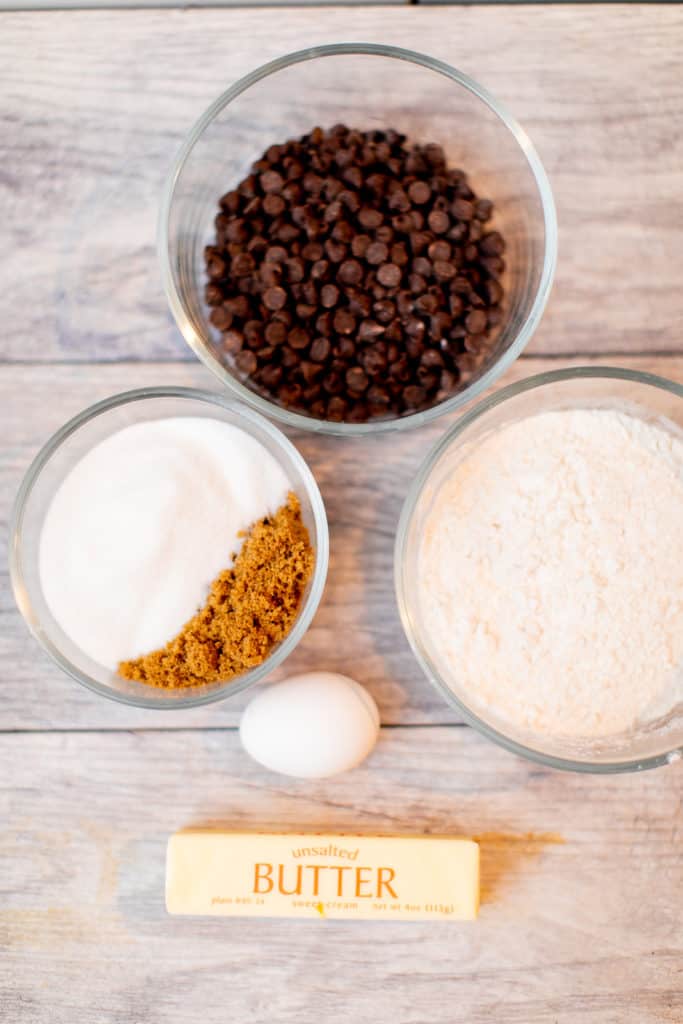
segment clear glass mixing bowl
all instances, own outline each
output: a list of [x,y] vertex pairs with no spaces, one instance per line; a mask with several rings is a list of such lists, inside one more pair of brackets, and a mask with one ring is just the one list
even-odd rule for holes
[[[620,369],[583,367],[537,375],[503,389],[477,405],[451,427],[424,460],[405,502],[398,527],[395,551],[395,585],[401,620],[412,648],[427,677],[469,724],[511,751],[553,767],[586,772],[604,773],[646,769],[675,760],[683,756],[683,691],[676,695],[674,681],[670,708],[626,734],[594,740],[557,739],[518,731],[496,715],[495,708],[485,710],[476,702],[476,694],[464,690],[439,654],[426,626],[420,608],[418,581],[420,552],[425,520],[444,480],[451,474],[466,450],[505,425],[547,410],[583,408],[616,408],[679,433],[683,431],[683,386],[656,376]],[[683,558],[683,552],[672,551],[672,558]]]
[[[193,707],[229,697],[260,681],[290,654],[305,634],[322,596],[328,568],[328,526],[323,502],[313,475],[299,452],[278,429],[257,413],[214,393],[176,387],[153,387],[115,395],[87,409],[66,424],[46,443],[27,471],[15,503],[10,531],[11,543],[10,568],[16,603],[33,634],[53,659],[67,673],[92,691],[127,704],[154,709]],[[315,552],[315,568],[291,631],[260,666],[228,681],[187,689],[168,690],[126,680],[92,660],[67,637],[55,620],[44,597],[39,570],[39,545],[43,523],[52,498],[71,469],[90,449],[110,435],[134,423],[178,416],[211,417],[236,426],[260,442],[282,467],[300,500],[303,517]]]
[[[200,118],[185,141],[166,182],[160,207],[158,245],[164,287],[173,315],[189,346],[230,391],[244,402],[290,426],[332,434],[355,435],[418,426],[458,408],[490,387],[525,347],[540,320],[553,280],[557,247],[557,225],[551,190],[543,167],[528,136],[500,104],[477,83],[443,62],[404,49],[366,44],[341,44],[304,50],[273,61],[243,78],[220,96]],[[357,424],[334,423],[292,412],[259,395],[236,377],[214,347],[217,334],[209,322],[203,295],[206,281],[203,250],[215,237],[214,221],[220,197],[241,180],[269,145],[302,135],[318,124],[326,128],[340,121],[361,130],[395,128],[415,142],[442,144],[450,165],[465,169],[477,194],[495,201],[495,218],[492,223],[506,238],[505,313],[493,350],[460,392],[430,409],[396,418]]]

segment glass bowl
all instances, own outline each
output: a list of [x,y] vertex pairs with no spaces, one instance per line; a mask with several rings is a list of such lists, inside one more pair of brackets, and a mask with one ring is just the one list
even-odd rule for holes
[[[216,394],[178,387],[155,387],[131,391],[111,397],[88,408],[66,424],[47,442],[27,471],[16,498],[10,531],[11,543],[10,568],[16,603],[33,634],[52,658],[67,673],[92,691],[126,704],[155,709],[192,707],[227,698],[259,682],[292,652],[308,628],[323,593],[328,568],[328,528],[323,502],[313,475],[299,452],[275,426],[253,411]],[[315,553],[315,568],[291,631],[262,664],[240,676],[227,681],[186,689],[168,690],[125,679],[98,664],[77,647],[54,620],[42,591],[39,568],[39,545],[42,526],[52,498],[71,468],[95,445],[123,427],[140,422],[178,416],[210,417],[238,427],[260,442],[283,468],[300,500],[302,513]]]
[[[308,49],[277,59],[244,77],[219,97],[200,118],[185,141],[165,184],[159,216],[158,245],[164,287],[175,320],[190,347],[231,392],[244,402],[290,426],[332,434],[355,435],[420,426],[443,413],[452,412],[490,387],[525,347],[538,324],[549,294],[556,262],[557,226],[551,188],[529,137],[500,104],[473,80],[443,62],[404,49],[366,44],[341,44]],[[504,314],[492,351],[463,388],[444,401],[424,411],[355,424],[330,422],[285,409],[254,391],[235,376],[214,348],[216,337],[204,301],[205,272],[203,250],[215,237],[214,221],[220,197],[241,180],[269,145],[305,134],[316,125],[329,127],[340,121],[361,130],[395,128],[413,142],[442,144],[450,166],[464,168],[477,194],[494,200],[494,226],[504,234],[507,243]]]
[[562,769],[600,773],[630,771],[654,767],[680,758],[683,753],[683,691],[678,700],[674,683],[671,708],[623,735],[589,740],[555,739],[517,730],[507,721],[496,716],[495,708],[484,709],[476,700],[476,696],[461,687],[455,673],[443,663],[422,618],[417,584],[424,523],[441,486],[466,452],[483,439],[507,425],[543,411],[582,408],[615,408],[668,428],[683,437],[683,386],[649,374],[617,369],[584,367],[540,374],[503,389],[477,405],[449,429],[424,460],[404,504],[398,527],[395,550],[395,585],[401,620],[410,644],[424,672],[449,703],[474,727],[507,749],[541,763]]

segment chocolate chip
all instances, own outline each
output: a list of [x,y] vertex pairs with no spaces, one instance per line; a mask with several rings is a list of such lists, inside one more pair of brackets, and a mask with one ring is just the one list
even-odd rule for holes
[[391,262],[399,267],[403,267],[408,263],[410,258],[408,252],[404,243],[399,242],[393,244],[391,248]]
[[335,394],[327,403],[327,418],[332,421],[340,422],[345,419],[347,408],[347,404],[345,400]]
[[249,320],[244,325],[243,331],[245,340],[247,344],[250,348],[258,348],[262,347],[264,340],[264,330],[262,322],[257,320]]
[[309,354],[311,359],[316,362],[321,363],[325,362],[329,355],[331,350],[329,339],[322,337],[317,337],[311,345]]
[[394,232],[392,226],[384,223],[379,225],[374,233],[374,240],[388,245],[394,238]]
[[224,298],[222,289],[216,284],[208,283],[205,288],[205,300],[209,306],[216,306],[222,304]]
[[368,249],[372,243],[372,240],[369,235],[363,234],[358,234],[353,239],[351,243],[351,251],[354,256],[360,258],[366,256]]
[[289,331],[287,339],[290,347],[295,350],[301,350],[306,348],[310,342],[310,336],[304,328],[296,326]]
[[332,333],[332,316],[330,312],[327,312],[320,315],[315,322],[316,331],[323,336],[329,337]]
[[445,154],[441,145],[434,143],[429,143],[424,148],[424,155],[433,168],[442,168],[445,164]]
[[358,219],[363,228],[370,229],[376,229],[382,222],[382,215],[380,211],[369,207],[363,207],[358,214]]
[[282,264],[267,262],[263,262],[259,269],[259,276],[265,287],[277,286],[282,279],[283,273]]
[[380,266],[377,272],[377,278],[380,283],[386,287],[391,288],[399,285],[401,278],[401,271],[400,267],[392,263],[385,263]]
[[332,237],[336,240],[345,244],[349,244],[353,238],[355,233],[353,227],[346,221],[339,221],[334,227],[332,233]]
[[387,362],[386,353],[383,351],[381,345],[374,345],[369,347],[363,351],[360,358],[364,369],[370,376],[374,376],[385,371],[387,366]]
[[246,375],[250,375],[254,373],[258,365],[256,355],[251,350],[243,349],[235,354],[235,365],[240,372]]
[[439,306],[439,301],[436,295],[430,292],[420,295],[415,302],[415,307],[421,314],[430,314],[435,313]]
[[389,209],[393,211],[397,211],[401,213],[406,213],[411,207],[411,202],[408,196],[404,190],[398,187],[392,194],[389,199]]
[[380,323],[385,324],[390,322],[394,317],[396,313],[396,306],[390,299],[380,299],[375,302],[372,308],[376,318]]
[[349,369],[346,374],[346,384],[350,391],[356,393],[362,393],[368,386],[369,381],[367,375],[360,366],[356,366]]
[[410,198],[415,204],[422,205],[428,202],[431,196],[431,190],[428,184],[423,181],[415,181],[410,186],[408,192]]
[[352,333],[355,329],[356,325],[356,319],[348,310],[342,309],[338,309],[334,315],[333,322],[334,330],[338,333],[343,335]]
[[361,317],[369,316],[372,303],[370,297],[366,291],[351,286],[347,286],[345,292],[349,310],[354,316]]
[[466,221],[471,221],[475,213],[475,208],[473,204],[467,200],[462,198],[456,198],[451,205],[451,211],[453,215],[457,220]]
[[414,231],[410,234],[409,241],[411,250],[415,256],[417,256],[425,251],[428,247],[432,240],[433,236],[426,232]]
[[234,191],[228,191],[219,201],[219,205],[225,212],[233,215],[238,213],[241,205],[241,198],[238,192]]
[[473,220],[469,223],[468,232],[468,242],[476,242],[480,240],[484,233],[482,222],[478,220]]
[[301,254],[304,259],[313,262],[321,260],[324,254],[323,246],[319,243],[315,242],[308,242],[302,249]]
[[423,386],[411,385],[404,389],[403,394],[403,398],[405,403],[408,408],[415,408],[423,404],[426,398],[426,394]]
[[322,259],[314,262],[310,269],[310,275],[315,280],[321,280],[327,277],[329,272],[330,266],[329,261]]
[[282,365],[270,364],[262,368],[259,374],[259,380],[262,385],[268,389],[275,389],[280,383],[283,377],[284,371]]
[[487,256],[500,256],[505,250],[505,244],[503,239],[499,232],[495,231],[483,236],[479,246],[480,251]]
[[281,362],[283,367],[290,368],[298,366],[301,356],[287,345],[281,347]]
[[231,312],[235,318],[245,320],[249,318],[250,314],[250,304],[248,298],[243,295],[227,297],[224,302],[225,308]]
[[365,254],[365,258],[367,262],[373,265],[379,265],[387,260],[389,253],[387,245],[381,242],[374,242],[369,245]]
[[207,275],[213,280],[221,279],[225,274],[227,268],[224,260],[220,257],[216,255],[212,255],[207,260]]
[[343,362],[347,362],[351,360],[355,357],[356,351],[355,341],[350,336],[342,336],[338,338],[333,350],[333,354],[335,358]]
[[337,394],[343,390],[343,382],[339,372],[334,370],[325,376],[322,382],[323,389],[330,394]]
[[428,216],[428,224],[430,229],[437,234],[443,234],[447,232],[451,224],[448,214],[443,210],[433,209]]
[[267,194],[264,198],[262,207],[265,213],[271,217],[275,218],[281,215],[285,209],[286,205],[285,201],[280,195],[272,194]]
[[339,263],[343,261],[347,253],[347,247],[343,244],[333,239],[328,239],[324,244],[325,251],[329,259],[334,263]]
[[494,210],[490,200],[477,197],[462,170],[447,167],[441,145],[406,145],[404,136],[391,129],[361,132],[340,124],[328,129],[316,127],[300,139],[270,146],[238,186],[220,197],[215,223],[215,244],[205,247],[207,314],[222,356],[256,388],[282,405],[335,421],[362,422],[373,416],[400,415],[441,402],[473,376],[492,345],[492,333],[503,321],[504,240],[497,230],[486,230]]
[[264,258],[266,262],[273,263],[283,263],[288,257],[288,251],[282,246],[271,246],[266,252]]
[[487,323],[487,318],[486,313],[479,309],[475,309],[470,312],[465,319],[465,326],[469,334],[480,334],[486,329]]
[[465,349],[469,352],[476,354],[480,352],[485,347],[486,341],[486,336],[482,334],[469,333],[465,335],[464,342]]
[[272,346],[276,346],[284,343],[287,336],[287,330],[285,324],[281,322],[273,320],[266,325],[265,332],[265,340]]
[[222,347],[225,352],[233,355],[239,352],[242,348],[244,339],[242,333],[236,330],[228,330],[223,334],[222,341]]
[[441,261],[446,262],[450,260],[452,251],[449,242],[443,239],[437,239],[428,246],[428,256],[431,261]]
[[278,396],[281,402],[286,406],[297,406],[303,393],[301,386],[295,383],[290,383],[282,386],[278,392]]
[[421,364],[431,369],[438,368],[442,368],[444,365],[443,355],[436,349],[428,349],[423,352],[421,359]]
[[282,191],[284,184],[284,180],[281,174],[274,170],[268,170],[261,174],[259,181],[264,193],[278,193]]
[[304,380],[308,385],[314,382],[323,374],[324,369],[321,365],[309,360],[303,360],[300,365],[300,371]]
[[303,281],[306,272],[306,268],[303,260],[299,257],[295,257],[286,261],[286,267],[288,280],[291,282],[299,282]]
[[505,268],[505,264],[501,257],[497,256],[487,256],[481,258],[481,267],[492,277],[497,277],[503,274]]
[[263,301],[266,307],[271,310],[278,310],[283,308],[287,301],[287,295],[285,291],[282,287],[276,286],[267,289],[263,297]]
[[449,281],[457,276],[457,268],[453,263],[437,260],[434,264],[434,276],[441,281]]
[[372,385],[368,390],[366,395],[371,411],[376,414],[380,414],[386,410],[390,403],[390,397],[386,389],[377,385]]
[[396,214],[392,219],[392,226],[395,231],[404,234],[408,234],[415,227],[412,215],[408,212]]
[[209,318],[212,324],[221,331],[226,331],[231,325],[233,319],[233,315],[229,310],[222,306],[213,308]]
[[306,191],[317,195],[321,192],[325,182],[323,178],[313,172],[307,172],[303,178],[303,186]]
[[340,265],[338,273],[338,279],[343,283],[349,285],[355,285],[360,283],[363,277],[363,269],[360,263],[355,259],[347,259]]
[[385,328],[381,324],[371,320],[364,320],[359,324],[358,337],[360,341],[364,342],[373,340],[384,333]]
[[486,222],[491,218],[493,210],[493,203],[487,199],[478,199],[475,203],[475,215],[478,220],[482,222]]
[[411,316],[405,320],[405,329],[408,336],[415,338],[422,338],[426,330],[424,321],[417,317]]

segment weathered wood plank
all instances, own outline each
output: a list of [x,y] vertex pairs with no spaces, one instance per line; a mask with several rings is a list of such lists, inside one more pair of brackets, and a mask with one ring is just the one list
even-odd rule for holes
[[[240,750],[235,732],[215,732],[1,736],[0,843],[0,990],[4,1020],[29,1024],[70,1024],[82,1020],[122,1024],[209,1024],[232,1021],[344,1024],[394,1020],[410,1024],[680,1024],[683,1008],[683,934],[680,927],[681,855],[680,765],[636,776],[606,778],[570,776],[541,769],[499,750],[467,728],[386,729],[372,758],[353,773],[320,783],[288,781],[256,767]],[[483,906],[477,924],[373,924],[168,918],[163,903],[165,841],[179,827],[219,822],[231,828],[481,835],[483,867]]]
[[[116,0],[115,4],[107,0],[0,0],[0,11],[38,11],[65,10],[70,11],[111,9],[120,10],[129,8],[138,9],[143,8],[147,9],[164,8],[181,9],[185,6],[177,0],[144,0],[144,4],[137,0]],[[294,6],[288,0],[202,0],[201,8],[258,7],[321,6],[320,0],[298,0]],[[373,4],[396,5],[409,0],[372,0]],[[367,3],[367,0],[343,0],[336,6],[348,6]],[[476,0],[476,2],[490,2],[490,0]],[[590,0],[578,0],[578,2],[590,2]],[[512,0],[512,2],[521,2],[521,0]],[[532,0],[533,3],[541,0]]]
[[[384,722],[393,724],[449,722],[457,719],[423,677],[411,653],[398,620],[393,591],[392,561],[395,530],[402,503],[415,471],[429,448],[450,423],[447,416],[424,429],[395,437],[350,441],[301,434],[293,438],[311,465],[321,488],[330,521],[332,554],[326,593],[311,630],[279,673],[324,667],[345,672],[367,684],[379,703]],[[213,387],[213,378],[200,364],[134,364],[0,367],[0,413],[3,428],[0,452],[0,521],[5,522],[21,476],[38,449],[55,429],[85,406],[108,395],[133,387],[160,383]],[[30,636],[16,611],[4,569],[0,579],[0,656],[3,666],[3,699],[0,705],[0,729],[101,728],[168,727],[235,724],[246,696],[192,712],[152,712],[129,709],[89,694],[54,667]],[[683,381],[683,357],[669,359],[645,357],[620,360],[627,365]],[[522,359],[504,377],[507,383],[558,365],[556,360]],[[0,564],[6,566],[6,531],[0,537]]]
[[259,9],[4,13],[0,37],[0,192],[3,214],[2,356],[14,360],[190,357],[165,308],[154,249],[156,207],[163,179],[183,135],[219,91],[259,63],[300,47],[352,38],[409,46],[449,61],[479,79],[513,111],[534,139],[548,170],[557,199],[561,234],[559,271],[547,315],[531,346],[535,353],[682,351],[683,319],[679,269],[683,261],[683,197],[680,174],[683,163],[683,85],[679,57],[683,41],[683,11],[679,5],[452,6],[445,9],[350,9],[290,10],[276,21]]

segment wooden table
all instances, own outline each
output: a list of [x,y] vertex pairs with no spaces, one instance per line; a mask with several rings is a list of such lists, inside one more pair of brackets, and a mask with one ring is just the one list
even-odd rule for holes
[[[2,672],[0,740],[0,1018],[8,1024],[205,1024],[248,1021],[252,1024],[653,1024],[683,1022],[681,764],[639,775],[602,778],[557,773],[515,758],[462,725],[421,676],[399,627],[392,593],[391,548],[402,497],[427,447],[447,426],[444,420],[409,436],[356,443],[296,437],[319,478],[331,524],[332,556],[327,594],[311,630],[286,669],[322,666],[356,675],[376,696],[385,726],[375,755],[350,775],[319,783],[291,781],[261,770],[241,752],[235,729],[243,700],[173,715],[136,711],[96,698],[59,673],[30,638],[15,609],[4,569],[0,593]],[[223,87],[257,63],[312,42],[359,39],[408,45],[446,59],[474,75],[515,112],[535,141],[555,189],[561,232],[559,270],[545,320],[506,381],[570,362],[613,362],[683,380],[683,10],[678,6],[620,6],[148,11],[0,15],[0,194],[2,257],[0,372],[2,520],[31,456],[56,427],[87,404],[119,390],[150,383],[216,386],[206,370],[193,360],[172,323],[160,290],[154,245],[155,207],[165,170],[191,121]],[[209,822],[245,827],[453,833],[480,837],[483,861],[483,907],[477,925],[283,922],[168,918],[163,901],[165,840],[178,827]]]

